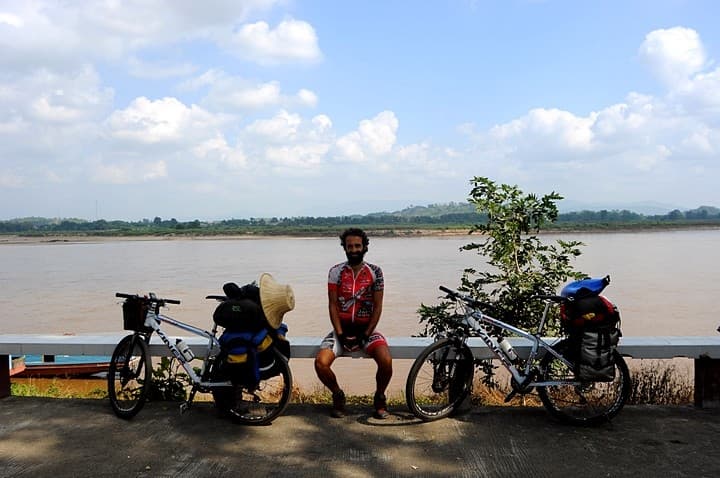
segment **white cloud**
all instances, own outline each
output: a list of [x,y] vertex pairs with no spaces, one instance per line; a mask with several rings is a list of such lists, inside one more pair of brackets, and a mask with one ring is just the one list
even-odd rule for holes
[[394,155],[392,167],[397,171],[408,177],[413,176],[426,182],[431,181],[438,177],[455,177],[457,173],[452,166],[452,159],[458,155],[454,150],[439,150],[433,146],[428,142],[423,142],[399,147]]
[[195,72],[196,67],[189,63],[180,63],[174,64],[163,61],[158,62],[152,61],[145,61],[133,56],[128,59],[128,70],[129,74],[138,78],[151,79],[157,79],[179,77],[188,76]]
[[[358,117],[337,98],[353,94],[367,82],[343,84],[336,73],[304,66],[323,60],[318,33],[333,32],[290,17],[296,6],[283,0],[210,0],[203,2],[164,0],[103,1],[94,3],[35,0],[26,2],[4,2],[0,10],[0,188],[25,191],[28,203],[37,190],[54,182],[81,190],[87,175],[104,184],[130,184],[151,181],[187,192],[187,203],[204,201],[192,195],[195,190],[213,197],[213,185],[222,184],[229,200],[241,184],[257,194],[268,188],[267,177],[282,194],[335,195],[350,181],[371,173],[374,181],[363,194],[421,198],[452,183],[456,188],[444,195],[455,200],[469,177],[482,174],[536,190],[533,185],[560,184],[566,194],[617,194],[656,197],[656,189],[681,183],[689,195],[720,175],[720,74],[696,31],[682,26],[649,32],[641,44],[629,46],[665,86],[662,95],[649,95],[644,85],[591,113],[549,103],[484,129],[467,122],[458,129],[471,140],[469,146],[422,139],[443,134],[435,119],[415,123],[399,137],[399,119],[414,114],[412,104],[451,98],[414,98],[368,95],[379,114],[368,118]],[[392,67],[377,73],[390,60],[363,39],[352,38],[350,46],[368,53],[365,57],[348,56],[353,50],[333,49],[332,69],[346,61],[367,63],[368,74],[388,74],[388,82],[396,81]],[[408,91],[422,91],[424,78],[417,78],[418,86]],[[358,124],[354,129],[337,129],[340,124]],[[581,85],[591,96],[594,85]],[[289,8],[270,11],[280,4]]]
[[503,151],[512,151],[519,154],[534,154],[540,152],[558,154],[569,154],[587,152],[592,148],[594,134],[591,128],[595,120],[594,114],[584,118],[576,116],[569,112],[556,109],[548,109],[538,108],[529,111],[527,115],[507,123],[495,126],[489,132],[489,138],[502,146]]
[[96,71],[90,66],[86,65],[74,70],[61,73],[43,69],[18,74],[12,71],[0,71],[0,160],[4,168],[16,167],[31,185],[46,178],[45,172],[49,169],[56,169],[64,175],[70,174],[84,155],[84,151],[94,146],[100,130],[99,125],[112,106],[113,91],[103,86]]
[[116,111],[108,118],[107,125],[109,133],[112,137],[133,143],[140,144],[166,143],[171,144],[184,144],[191,141],[195,138],[202,137],[220,125],[222,120],[218,117],[195,105],[188,107],[175,98],[168,97],[153,101],[143,97],[135,99],[126,109]]
[[329,149],[329,145],[320,143],[307,143],[290,146],[271,146],[266,149],[265,156],[270,162],[277,166],[281,167],[281,170],[291,174],[303,173],[309,170],[315,169],[323,163],[325,156]]
[[267,161],[272,166],[292,175],[299,174],[305,174],[311,171],[318,171],[326,162],[326,157],[334,141],[334,135],[330,118],[325,115],[318,115],[308,120],[303,119],[300,115],[281,110],[273,118],[257,120],[246,127],[243,133],[244,143],[253,147],[250,156],[254,158],[254,166],[259,169],[263,168],[263,161]]
[[202,101],[203,105],[213,110],[224,111],[250,112],[266,108],[279,106],[288,107],[298,106],[303,107],[314,107],[317,103],[317,94],[307,89],[300,89],[295,95],[290,95],[283,92],[279,83],[275,81],[260,83],[251,81],[240,77],[228,75],[221,71],[212,70],[182,83],[181,89],[188,90],[208,89],[208,93]]
[[265,137],[266,141],[281,143],[295,140],[297,136],[298,130],[302,120],[298,114],[291,114],[283,110],[273,118],[269,119],[258,120],[248,126],[246,130],[248,133]]
[[229,145],[223,136],[217,134],[215,137],[207,139],[193,149],[194,154],[199,158],[209,161],[213,161],[222,164],[223,168],[227,168],[231,170],[240,170],[245,168],[247,164],[247,159],[244,153],[240,147],[234,148]]
[[669,102],[690,113],[704,116],[711,121],[720,111],[720,68],[708,69],[715,63],[708,58],[699,34],[693,29],[682,27],[656,30],[648,34],[640,49],[640,55],[649,67],[668,88],[667,98]]
[[21,118],[28,120],[58,123],[75,123],[79,121],[96,119],[109,110],[113,95],[112,90],[103,87],[96,71],[88,64],[76,70],[63,74],[59,74],[49,70],[38,70],[28,75],[14,76],[6,75],[4,80],[0,76],[0,107],[5,111],[13,112]]
[[159,160],[140,164],[136,162],[121,164],[100,164],[96,166],[91,177],[94,182],[123,185],[124,184],[132,184],[150,181],[161,178],[167,177],[168,174],[166,162]]
[[24,25],[24,21],[18,16],[13,14],[0,12],[0,24],[4,24],[16,28],[20,28]]
[[[259,62],[314,61],[321,57],[314,29],[308,23],[295,20],[284,21],[274,30],[264,29],[257,23],[243,25],[250,15],[267,11],[284,0],[214,0],[201,2],[165,0],[147,1],[138,0],[94,2],[90,8],[85,2],[62,2],[50,0],[38,0],[31,2],[9,2],[0,13],[0,36],[0,61],[7,67],[32,69],[40,66],[56,69],[75,68],[81,63],[89,61],[122,62],[145,50],[197,40],[211,41],[221,48],[227,47],[236,52],[238,47],[251,50],[248,59]],[[229,40],[239,35],[238,45]],[[177,68],[165,66],[166,73]]]
[[184,92],[187,91],[196,91],[206,87],[210,87],[225,80],[227,76],[222,70],[210,69],[195,77],[184,80],[178,85],[177,89]]
[[317,95],[313,92],[309,90],[305,89],[300,89],[297,94],[297,101],[301,104],[305,106],[311,107],[315,107],[317,105],[318,99]]
[[311,119],[313,124],[320,132],[325,131],[332,128],[332,121],[328,116],[324,115],[317,115]]
[[717,115],[720,114],[720,68],[710,72],[698,74],[690,80],[684,83],[679,87],[672,94],[687,110],[694,114],[704,116],[709,121],[716,121]]
[[24,180],[20,177],[12,173],[6,172],[0,172],[0,188],[21,188],[24,184]]
[[250,88],[237,89],[233,91],[228,91],[225,97],[225,104],[229,107],[234,107],[238,109],[256,109],[272,105],[276,105],[280,103],[280,88],[278,82],[269,82],[271,83],[260,84]]
[[514,120],[495,126],[486,132],[479,131],[471,124],[464,124],[458,129],[472,139],[486,158],[491,158],[518,177],[545,175],[550,171],[575,170],[600,163],[604,170],[616,169],[631,177],[635,174],[692,175],[694,171],[703,171],[702,161],[711,161],[712,155],[720,153],[720,134],[716,116],[720,109],[720,69],[706,73],[701,70],[710,64],[699,36],[694,30],[678,27],[667,30],[657,30],[648,34],[640,49],[641,56],[669,89],[665,96],[657,97],[633,92],[628,94],[625,101],[582,116],[556,109],[537,108]]
[[371,160],[390,152],[396,141],[399,122],[393,111],[383,111],[372,119],[366,119],[361,121],[357,130],[345,135],[337,140],[338,159],[354,162],[362,162]]
[[305,21],[291,20],[282,21],[275,29],[271,29],[267,22],[261,21],[251,24],[244,25],[232,36],[230,43],[235,54],[243,58],[262,64],[273,64],[291,61],[314,62],[320,60],[322,56],[319,48],[317,36],[313,27]]
[[664,81],[670,86],[676,86],[689,79],[706,65],[706,56],[704,48],[696,31],[690,28],[678,27],[667,29],[660,29],[649,33],[640,47],[640,55],[649,65],[652,70]]

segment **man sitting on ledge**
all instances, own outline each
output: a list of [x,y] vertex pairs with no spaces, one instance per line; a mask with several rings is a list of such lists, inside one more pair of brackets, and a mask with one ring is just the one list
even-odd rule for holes
[[338,418],[345,416],[345,394],[338,384],[336,376],[330,367],[336,358],[343,353],[361,350],[374,359],[377,365],[376,380],[376,389],[374,397],[374,417],[384,419],[389,416],[385,394],[392,375],[392,359],[386,339],[376,328],[381,317],[384,287],[384,281],[381,268],[376,265],[364,262],[364,257],[368,250],[369,240],[365,232],[357,228],[351,228],[344,231],[339,238],[348,260],[330,268],[328,278],[329,315],[333,329],[323,340],[315,360],[315,369],[320,381],[332,391],[333,403],[332,416]]

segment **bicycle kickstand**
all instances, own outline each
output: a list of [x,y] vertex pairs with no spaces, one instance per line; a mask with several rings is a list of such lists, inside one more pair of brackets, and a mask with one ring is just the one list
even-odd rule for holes
[[180,406],[180,413],[181,415],[188,411],[191,407],[196,391],[195,387],[193,387],[187,400],[181,403]]

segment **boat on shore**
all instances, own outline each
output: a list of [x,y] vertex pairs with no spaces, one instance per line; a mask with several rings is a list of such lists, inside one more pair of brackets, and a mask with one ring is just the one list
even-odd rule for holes
[[10,375],[18,378],[45,377],[62,377],[66,378],[81,377],[86,377],[98,374],[106,373],[109,367],[110,357],[102,356],[72,356],[61,355],[57,356],[53,356],[53,360],[46,360],[50,357],[44,356],[25,356],[12,359],[11,366]]

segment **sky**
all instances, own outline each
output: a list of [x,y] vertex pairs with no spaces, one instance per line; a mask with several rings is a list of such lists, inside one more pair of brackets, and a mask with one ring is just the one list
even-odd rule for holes
[[540,195],[556,192],[578,207],[623,207],[644,204],[683,209],[720,205],[720,28],[720,2],[684,0],[623,1],[543,0],[362,0],[100,0],[94,1],[0,0],[0,220],[32,216],[116,220],[166,219],[201,220],[260,217],[330,216],[398,210],[413,205],[466,201],[472,177],[481,176]]

